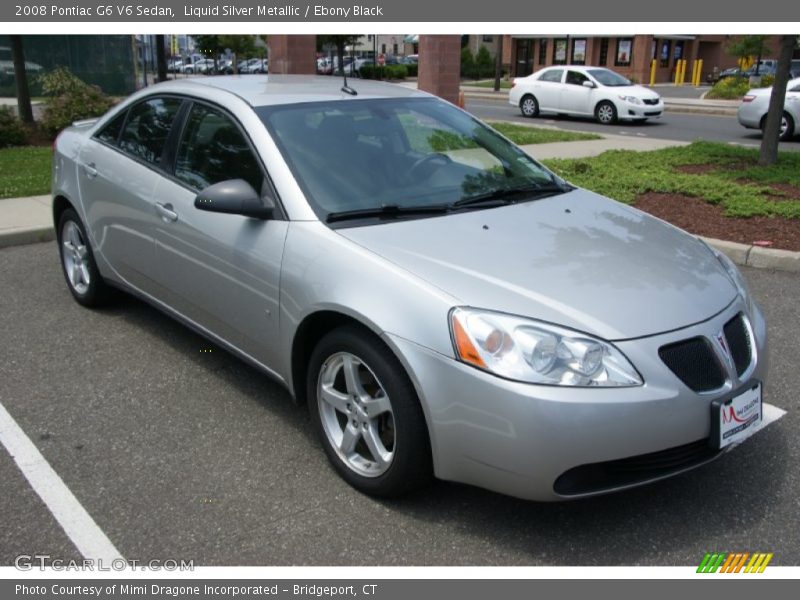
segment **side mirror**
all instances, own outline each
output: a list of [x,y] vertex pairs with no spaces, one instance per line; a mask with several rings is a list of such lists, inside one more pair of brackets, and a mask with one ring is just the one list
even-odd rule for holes
[[272,219],[276,205],[275,200],[268,194],[259,195],[248,182],[242,179],[231,179],[214,184],[205,188],[196,196],[194,204],[195,208],[205,211],[229,214],[235,214],[260,219]]
[[593,81],[587,80],[582,82],[583,87],[584,87],[592,89],[596,87],[596,86]]

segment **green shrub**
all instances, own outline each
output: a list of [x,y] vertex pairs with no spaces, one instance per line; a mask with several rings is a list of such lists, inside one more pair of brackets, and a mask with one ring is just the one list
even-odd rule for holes
[[17,146],[24,144],[26,140],[26,132],[22,122],[18,119],[14,109],[10,106],[0,105],[0,147]]
[[384,79],[405,79],[408,73],[406,65],[399,64],[397,65],[388,65],[384,67],[385,72]]
[[68,69],[62,67],[40,76],[40,80],[44,93],[49,97],[46,102],[41,121],[42,129],[52,137],[76,120],[97,117],[105,113],[115,103],[99,87],[87,84],[71,73]]
[[418,75],[418,64],[406,64],[405,66],[407,70],[407,75],[410,77],[417,77]]
[[743,77],[734,76],[719,80],[706,95],[706,98],[713,99],[738,99],[745,95],[750,88],[748,79]]
[[475,69],[477,72],[477,78],[485,78],[494,76],[495,70],[495,65],[493,60],[489,51],[485,46],[481,46],[478,51],[475,60]]
[[466,47],[461,50],[461,76],[477,79],[478,75],[474,56],[470,50]]
[[365,64],[361,66],[359,71],[362,78],[367,79],[375,79],[375,66],[370,64]]

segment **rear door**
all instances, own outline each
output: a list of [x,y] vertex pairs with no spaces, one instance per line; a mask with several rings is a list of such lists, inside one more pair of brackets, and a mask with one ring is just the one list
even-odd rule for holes
[[79,160],[79,182],[82,201],[94,247],[126,282],[147,293],[153,293],[155,264],[154,228],[157,221],[154,209],[152,194],[162,174],[162,162],[167,142],[183,101],[175,97],[151,97],[136,104],[113,119],[81,148]]
[[540,110],[556,111],[560,110],[560,97],[562,86],[562,81],[564,73],[564,69],[558,68],[545,70],[534,82],[534,94],[538,101]]
[[203,188],[221,181],[240,178],[250,183],[254,189],[275,195],[265,170],[244,131],[230,114],[217,106],[195,101],[189,109],[176,150],[172,177],[161,179],[154,192],[155,204],[162,217],[157,223],[155,235],[159,282],[167,296],[167,303],[187,318],[268,366],[277,364],[279,280],[283,249],[289,223],[278,213],[273,220],[261,220],[237,215],[206,212],[194,208],[195,197]]

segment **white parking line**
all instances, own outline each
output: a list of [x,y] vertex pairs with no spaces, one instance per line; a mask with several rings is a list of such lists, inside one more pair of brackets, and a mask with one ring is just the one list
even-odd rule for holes
[[104,565],[110,566],[115,559],[123,559],[121,554],[114,546],[32,442],[1,403],[0,406],[0,441],[9,453],[33,489],[42,500],[83,557],[102,561]]

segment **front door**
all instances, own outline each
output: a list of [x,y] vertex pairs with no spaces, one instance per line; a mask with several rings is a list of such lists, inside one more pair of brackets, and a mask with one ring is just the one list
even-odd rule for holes
[[245,134],[231,116],[218,108],[196,102],[190,109],[176,153],[174,180],[163,178],[155,189],[154,200],[160,216],[155,235],[159,278],[168,304],[196,324],[227,341],[268,367],[277,364],[277,347],[280,269],[288,222],[279,218],[263,220],[236,215],[207,212],[195,209],[194,201],[198,192],[209,185],[231,179],[244,179],[257,190],[269,189],[264,171]]

